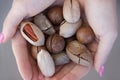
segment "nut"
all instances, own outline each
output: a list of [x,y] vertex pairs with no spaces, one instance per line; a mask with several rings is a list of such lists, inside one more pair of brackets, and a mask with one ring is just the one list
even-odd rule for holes
[[89,26],[85,24],[86,25],[84,25],[81,27],[79,29],[76,34],[77,40],[82,43],[85,44],[92,42],[94,39],[95,35],[93,31]]
[[34,17],[34,23],[45,33],[49,35],[56,33],[55,32],[55,31],[52,25],[45,15],[44,15],[42,13],[38,14],[38,15]]
[[78,0],[66,0],[64,1],[63,10],[63,15],[65,20],[70,23],[76,23],[80,18],[80,8]]
[[55,66],[52,58],[48,52],[46,50],[42,49],[41,50],[38,54],[37,57],[37,62],[40,69],[44,76],[49,77],[51,77],[55,72]]
[[63,17],[63,12],[62,7],[58,6],[55,6],[53,7],[49,10],[47,15],[49,19],[54,25],[58,25],[62,22],[64,18]]
[[37,59],[37,54],[42,50],[40,49],[45,49],[45,47],[41,46],[32,46],[31,48],[31,52],[32,56],[36,61]]
[[98,46],[98,42],[95,40],[94,39],[91,43],[87,44],[88,49],[93,53],[96,53],[97,51]]
[[33,45],[38,46],[44,45],[45,37],[44,39],[44,34],[43,33],[37,26],[30,22],[22,22],[21,25],[20,30],[22,35],[27,41]]
[[84,45],[79,42],[75,40],[71,42],[67,45],[66,50],[67,53],[70,59],[74,62],[78,64],[80,64],[84,66],[91,66],[93,63],[93,57],[91,53],[89,51]]
[[59,34],[65,38],[68,38],[74,35],[79,27],[81,26],[82,21],[80,19],[78,22],[74,23],[69,23],[64,21],[61,25],[60,27],[60,31]]
[[73,36],[65,39],[66,43],[67,44],[72,41],[76,40],[76,36]]
[[61,52],[58,54],[54,54],[52,55],[55,65],[62,65],[66,64],[70,62],[70,60],[68,56],[64,50],[63,52]]
[[48,50],[52,53],[59,53],[63,50],[65,46],[65,42],[63,38],[64,37],[62,37],[57,34],[52,34],[54,35],[50,35],[47,40],[46,42],[46,46]]

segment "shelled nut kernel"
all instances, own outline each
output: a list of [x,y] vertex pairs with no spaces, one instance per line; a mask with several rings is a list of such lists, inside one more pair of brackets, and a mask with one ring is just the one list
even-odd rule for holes
[[57,34],[52,34],[54,35],[50,35],[47,40],[46,42],[46,46],[48,50],[52,53],[57,53],[61,52],[64,48],[65,47],[65,43],[64,38]]

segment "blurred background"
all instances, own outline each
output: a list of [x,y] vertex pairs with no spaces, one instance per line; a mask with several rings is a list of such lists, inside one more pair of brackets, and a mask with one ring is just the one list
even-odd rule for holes
[[[120,33],[118,35],[118,37],[115,44],[114,45],[110,55],[106,64],[105,65],[105,72],[103,78],[100,78],[96,71],[94,69],[89,72],[87,76],[82,79],[83,80],[120,80],[120,35],[119,35]],[[4,44],[0,45],[0,80],[22,80],[22,79],[18,71],[16,62],[13,54],[11,45],[11,41],[8,42]],[[2,26],[4,19],[6,16],[10,8],[11,8],[12,0],[0,0],[0,33],[2,30]],[[117,0],[117,4],[118,18],[120,24],[120,0]],[[119,29],[119,33],[120,31],[120,27]]]

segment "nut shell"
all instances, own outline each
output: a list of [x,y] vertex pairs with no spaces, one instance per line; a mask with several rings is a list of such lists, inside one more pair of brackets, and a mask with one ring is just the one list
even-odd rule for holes
[[57,34],[52,34],[54,35],[50,35],[47,40],[46,42],[46,46],[48,50],[52,53],[59,53],[63,50],[65,46],[65,42],[63,38],[64,37],[62,37]]
[[55,65],[62,65],[66,64],[70,62],[70,60],[67,54],[65,53],[67,52],[62,51],[64,52],[60,52],[59,54],[52,54],[52,55]]
[[[44,45],[45,39],[43,32],[34,24],[30,22],[22,22],[20,26],[21,26],[20,29],[20,31],[22,35],[27,41],[33,45],[38,46]],[[25,29],[26,25],[30,25],[26,27],[28,28],[26,29],[27,31],[25,32]],[[28,29],[29,29],[30,30],[28,30]],[[26,33],[27,33],[27,34],[26,35]]]
[[40,49],[45,49],[45,47],[41,46],[32,46],[31,48],[31,52],[32,56],[36,61],[37,59],[37,54],[42,50]]
[[81,19],[77,22],[75,23],[69,23],[64,21],[61,25],[60,27],[60,31],[59,34],[65,38],[68,38],[74,35],[78,29],[81,25],[82,22]]
[[52,7],[48,12],[48,15],[47,15],[49,19],[53,24],[54,25],[58,25],[64,20],[63,16],[63,12],[62,7],[58,6],[56,6]]
[[63,15],[65,20],[70,23],[76,23],[80,18],[80,8],[78,0],[66,0],[64,1],[63,10]]
[[95,35],[93,31],[89,26],[83,25],[84,26],[80,27],[76,34],[77,40],[82,43],[85,44],[87,44],[93,41],[95,37]]
[[41,13],[37,15],[34,17],[34,23],[46,34],[50,35],[55,33],[55,31],[52,25],[45,15],[44,15]]
[[71,42],[67,45],[66,50],[67,53],[70,59],[74,62],[78,64],[80,64],[84,66],[91,66],[93,63],[93,56],[92,55],[86,47],[82,44],[75,40]]
[[52,77],[50,76],[54,75],[55,71],[55,67],[54,62],[51,56],[46,50],[42,49],[41,50],[38,54],[37,57],[37,62],[40,69],[43,75],[47,77]]

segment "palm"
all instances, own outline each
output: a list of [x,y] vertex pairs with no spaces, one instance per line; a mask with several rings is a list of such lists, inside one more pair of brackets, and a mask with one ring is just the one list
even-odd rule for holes
[[[14,54],[18,65],[18,69],[19,69],[21,76],[22,74],[23,79],[28,80],[44,80],[42,79],[49,80],[60,80],[62,79],[69,80],[67,79],[72,80],[78,80],[86,74],[89,70],[88,68],[81,66],[71,62],[71,63],[61,66],[57,66],[56,68],[56,72],[54,76],[50,78],[44,77],[41,73],[38,67],[36,62],[33,60],[29,54],[29,53],[26,42],[20,34],[19,31],[18,31],[12,41]],[[36,5],[39,3],[41,3],[40,0],[35,0],[38,2],[34,2],[34,0],[25,0],[25,2],[20,2],[18,3],[23,5],[21,6],[21,5],[17,7],[21,7],[23,7],[21,8],[26,10],[23,10],[25,15],[24,16],[30,17],[35,15],[42,11],[46,8],[48,7],[48,5],[43,8],[42,9],[41,5]],[[63,4],[61,3],[65,0],[59,0],[54,4],[53,5],[60,3],[58,4]],[[48,2],[47,4],[49,4]],[[30,4],[27,4],[28,3]]]

